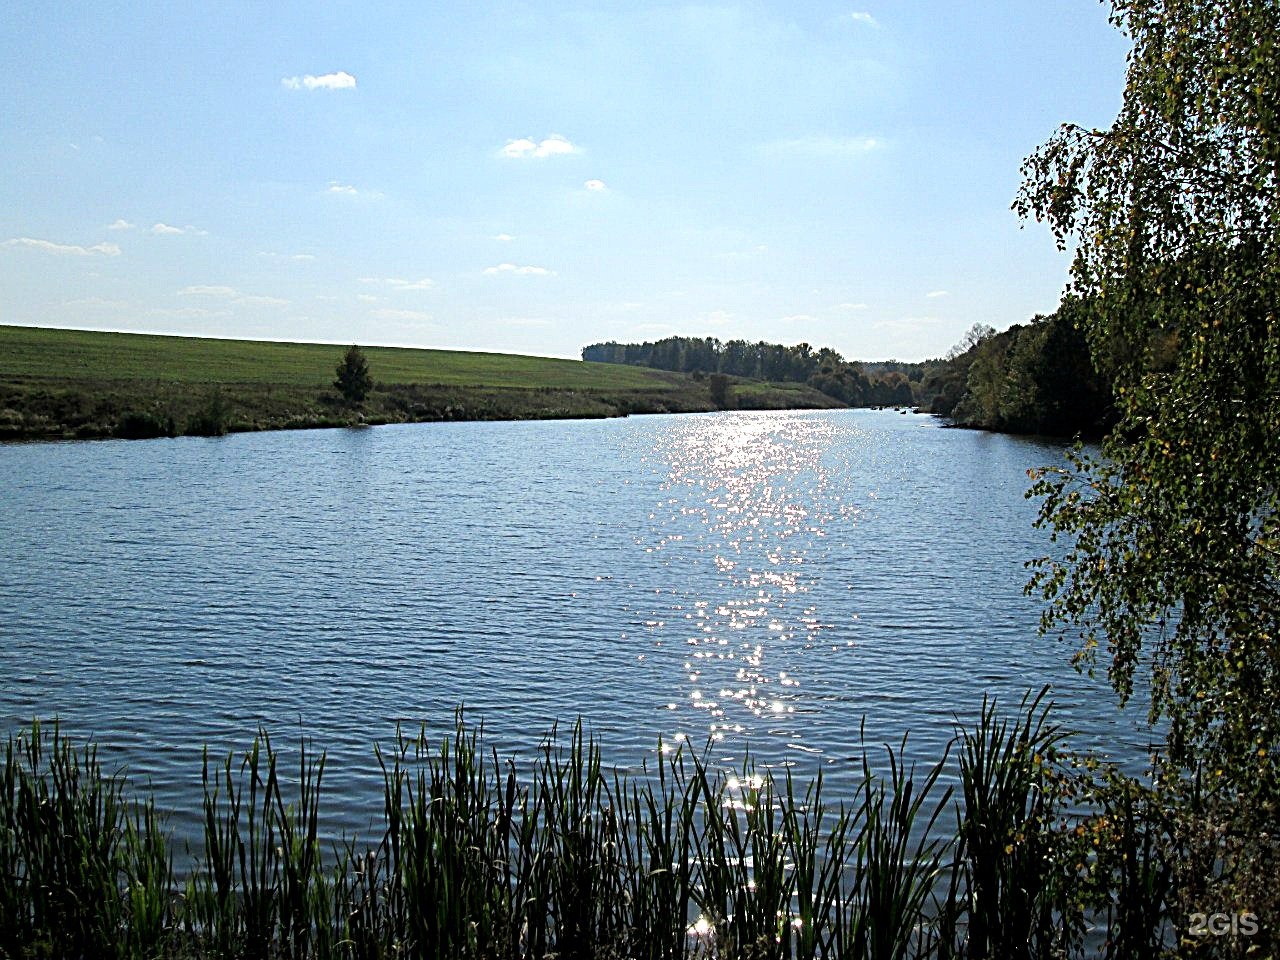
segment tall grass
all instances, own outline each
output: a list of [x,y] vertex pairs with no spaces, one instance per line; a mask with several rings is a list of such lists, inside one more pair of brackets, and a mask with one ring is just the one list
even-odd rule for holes
[[[659,751],[651,766],[630,778],[605,766],[599,744],[577,723],[565,737],[552,732],[529,764],[501,760],[460,713],[453,732],[434,741],[422,731],[377,751],[385,788],[382,834],[366,844],[352,839],[323,850],[319,829],[325,759],[303,747],[296,770],[282,776],[279,755],[263,730],[243,756],[203,760],[203,838],[180,874],[154,803],[127,800],[123,777],[103,770],[95,752],[38,723],[8,740],[0,789],[0,955],[6,957],[573,958],[876,958],[1061,956],[1080,949],[1090,904],[1072,861],[1078,823],[1064,818],[1056,753],[1062,737],[1040,695],[1007,718],[986,702],[973,729],[958,729],[955,749],[922,771],[905,761],[906,743],[863,757],[855,790],[833,799],[821,774],[801,780],[789,770],[720,770],[694,750]],[[1150,870],[1130,862],[1122,890],[1157,903]],[[1121,916],[1150,931],[1151,910],[1126,903]],[[958,767],[958,791],[942,786],[943,774]]]

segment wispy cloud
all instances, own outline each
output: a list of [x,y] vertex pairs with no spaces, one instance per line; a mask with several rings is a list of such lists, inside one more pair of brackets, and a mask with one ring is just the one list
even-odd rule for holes
[[289,300],[272,296],[248,294],[226,285],[192,285],[179,290],[177,295],[207,297],[213,299],[227,300],[238,305],[263,306],[286,306],[290,304]]
[[63,306],[81,308],[93,308],[117,310],[124,309],[130,306],[129,301],[107,299],[95,296],[64,301]]
[[860,302],[844,302],[837,305],[839,309],[854,310],[863,310],[868,309],[868,304]]
[[418,291],[430,289],[434,286],[434,281],[429,278],[423,278],[416,280],[410,280],[398,278],[382,278],[362,277],[359,282],[366,284],[381,285],[388,286],[396,290],[407,291]]
[[178,236],[182,235],[203,236],[207,235],[207,232],[192,226],[177,227],[162,222],[158,222],[151,227],[149,232],[158,236]]
[[501,156],[514,159],[541,158],[569,155],[581,152],[579,148],[562,135],[552,134],[539,142],[529,138],[522,138],[509,141],[499,152]]
[[781,317],[779,322],[808,322],[815,321],[817,318],[811,315],[805,314],[794,314]]
[[285,88],[292,90],[333,90],[354,89],[357,85],[355,76],[343,71],[316,76],[312,74],[282,78],[281,83]]
[[714,254],[720,259],[728,261],[739,261],[753,259],[758,257],[768,251],[768,246],[760,243],[749,249],[732,250]]
[[910,332],[926,330],[946,321],[936,316],[908,316],[895,319],[884,319],[876,321],[873,325],[875,329],[903,332]]
[[183,288],[178,291],[179,296],[205,296],[221,298],[234,298],[240,296],[240,292],[233,287],[222,285],[191,285]]
[[927,293],[926,297],[930,299],[935,299],[945,297],[949,295],[948,291],[944,290],[935,290]]
[[281,260],[293,262],[308,262],[313,261],[317,258],[311,254],[283,254],[271,251],[260,251],[259,256],[277,260]]
[[384,195],[381,192],[361,189],[349,184],[345,184],[338,181],[330,181],[325,192],[332,195],[375,200],[382,199]]
[[849,19],[855,22],[865,24],[874,27],[879,26],[878,22],[871,13],[863,11],[856,11],[849,14]]
[[135,228],[136,225],[123,219],[117,219],[107,227],[108,230],[117,231],[131,230]]
[[371,311],[370,316],[378,320],[423,323],[430,323],[432,319],[431,315],[418,311],[400,309],[384,308]]
[[489,275],[510,274],[520,276],[555,276],[555,271],[539,266],[522,266],[510,263],[501,263],[501,264],[485,268],[482,273]]
[[874,137],[809,136],[801,138],[774,141],[763,145],[760,150],[770,156],[790,156],[815,159],[836,159],[862,156],[882,148],[885,142]]
[[101,243],[88,247],[79,245],[63,244],[41,239],[25,237],[18,237],[3,241],[2,245],[8,247],[16,247],[32,249],[56,255],[73,256],[91,256],[95,255],[118,256],[121,252],[118,245],[110,243]]
[[491,238],[500,242],[510,242],[514,240],[515,236],[505,233],[501,233]]
[[230,312],[224,309],[214,310],[202,307],[182,307],[180,308],[153,308],[148,311],[148,315],[152,316],[175,319],[193,319],[220,318],[229,316]]
[[589,179],[584,184],[584,188],[589,191],[596,192],[602,192],[607,190],[606,184],[601,179]]
[[553,321],[544,318],[524,317],[504,317],[498,319],[497,323],[520,327],[547,327],[553,325]]

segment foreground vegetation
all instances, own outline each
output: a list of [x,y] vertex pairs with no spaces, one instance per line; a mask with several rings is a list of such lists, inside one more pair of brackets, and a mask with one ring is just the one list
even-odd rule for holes
[[[203,837],[193,857],[180,861],[151,800],[130,798],[122,777],[104,774],[94,751],[38,724],[7,742],[0,791],[0,955],[7,957],[441,957],[832,958],[1143,956],[1194,944],[1198,957],[1275,946],[1256,918],[1237,921],[1235,934],[1212,937],[1188,927],[1189,911],[1213,911],[1213,904],[1180,902],[1178,884],[1191,844],[1177,834],[1149,793],[1109,786],[1109,775],[1063,751],[1063,735],[1039,697],[1008,718],[986,703],[973,728],[958,730],[954,755],[922,771],[905,762],[903,746],[862,757],[859,784],[834,803],[821,777],[801,782],[787,770],[726,774],[688,752],[662,753],[646,775],[630,778],[610,771],[580,725],[526,766],[500,760],[460,717],[452,736],[403,738],[378,758],[384,774],[383,835],[367,846],[350,839],[324,850],[320,828],[325,758],[302,751],[288,773],[264,733],[241,759],[204,760]],[[958,787],[943,787],[943,774],[958,771]]]
[[708,381],[679,374],[518,355],[371,347],[363,348],[374,384],[357,406],[334,387],[334,369],[345,348],[322,344],[261,342],[0,326],[0,439],[46,438],[141,437],[418,421],[610,417],[636,413],[709,411],[729,406],[748,409],[808,408],[840,405],[814,390],[760,383],[733,383],[727,396],[714,398]]

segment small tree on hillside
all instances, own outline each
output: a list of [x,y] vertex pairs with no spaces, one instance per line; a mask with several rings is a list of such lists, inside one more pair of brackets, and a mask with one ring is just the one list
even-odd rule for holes
[[358,346],[353,345],[348,348],[341,361],[336,368],[337,377],[334,383],[335,388],[339,391],[348,405],[357,406],[363,402],[373,386],[373,381],[369,373],[367,358]]
[[729,377],[720,373],[713,373],[710,378],[710,394],[712,402],[719,409],[728,409],[730,401],[729,396]]

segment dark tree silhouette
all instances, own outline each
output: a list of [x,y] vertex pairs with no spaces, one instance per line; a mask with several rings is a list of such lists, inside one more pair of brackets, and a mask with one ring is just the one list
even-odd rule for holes
[[359,406],[365,399],[373,386],[373,380],[370,375],[367,359],[361,349],[356,345],[351,345],[336,368],[337,377],[333,384],[349,406]]

